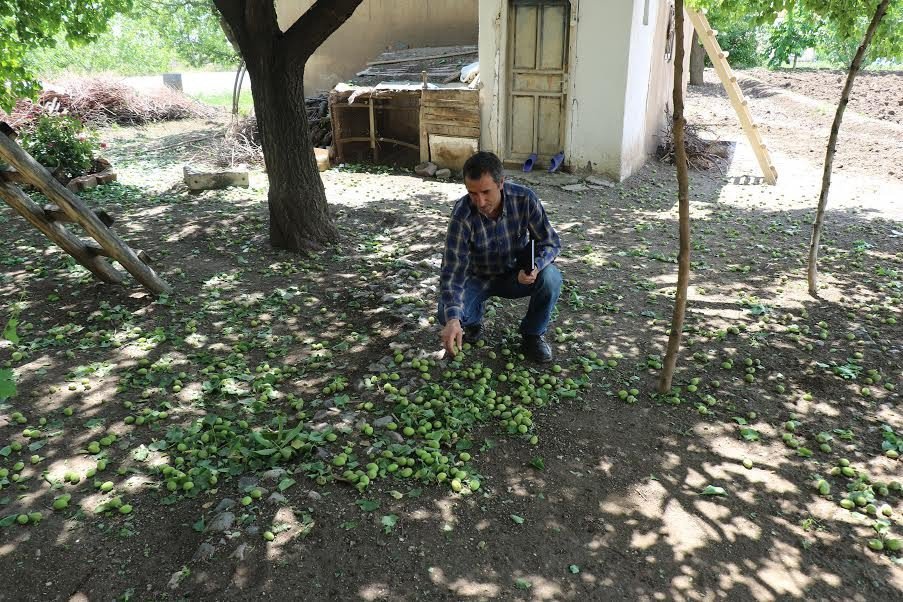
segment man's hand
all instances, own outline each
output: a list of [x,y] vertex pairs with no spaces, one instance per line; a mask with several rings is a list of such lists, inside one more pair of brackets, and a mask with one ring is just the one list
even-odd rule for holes
[[539,271],[535,267],[528,275],[524,270],[520,270],[517,277],[519,283],[523,285],[532,285],[536,280]]
[[442,330],[440,336],[444,349],[452,356],[456,355],[463,345],[463,338],[464,332],[459,319],[450,319]]

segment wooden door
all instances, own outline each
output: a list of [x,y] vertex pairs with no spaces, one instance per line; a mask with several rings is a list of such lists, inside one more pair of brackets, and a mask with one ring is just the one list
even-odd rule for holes
[[508,59],[510,96],[508,111],[508,145],[507,160],[524,161],[535,151],[543,164],[564,148],[566,98],[569,0],[512,0]]

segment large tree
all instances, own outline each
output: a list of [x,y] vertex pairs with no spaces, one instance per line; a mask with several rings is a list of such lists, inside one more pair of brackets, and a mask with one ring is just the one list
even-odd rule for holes
[[302,16],[284,32],[279,28],[273,0],[214,0],[245,61],[251,81],[254,104],[269,181],[270,242],[275,247],[305,252],[337,239],[337,231],[328,214],[325,194],[309,139],[309,126],[305,109],[303,82],[306,62],[319,46],[351,16],[362,0],[316,0]]

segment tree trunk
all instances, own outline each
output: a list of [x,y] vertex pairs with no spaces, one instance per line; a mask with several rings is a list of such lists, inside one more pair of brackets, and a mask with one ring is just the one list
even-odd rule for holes
[[678,278],[674,312],[672,317],[671,330],[658,389],[660,393],[664,394],[670,391],[680,345],[687,301],[687,294],[690,271],[690,248],[689,185],[688,177],[687,156],[685,144],[685,129],[683,83],[684,55],[684,0],[675,0],[675,37],[677,42],[675,54],[673,100],[674,107],[673,120],[673,130],[678,188],[679,232]]
[[694,31],[692,38],[691,47],[689,69],[689,85],[702,85],[704,82],[705,50],[700,43],[697,32]]
[[244,60],[251,80],[255,111],[269,180],[270,241],[274,247],[304,252],[337,240],[338,233],[329,216],[324,188],[318,172],[310,140],[303,86],[304,68],[307,60],[354,12],[363,0],[316,0],[284,33],[279,27],[273,0],[213,0],[225,23],[224,29]]
[[304,74],[304,61],[279,53],[269,53],[265,51],[246,59],[251,82],[254,105],[269,183],[268,199],[270,223],[270,242],[274,247],[294,251],[310,251],[337,240],[338,232],[329,217],[326,197],[311,145],[303,86]]
[[824,222],[824,214],[827,203],[833,163],[839,131],[845,109],[848,103],[851,90],[870,42],[888,7],[889,0],[882,0],[878,6],[865,34],[862,42],[858,48],[849,68],[846,81],[836,111],[829,138],[825,159],[822,183],[816,214],[810,246],[808,264],[808,292],[813,297],[818,297],[817,288],[817,280],[818,274],[817,267],[820,239]]

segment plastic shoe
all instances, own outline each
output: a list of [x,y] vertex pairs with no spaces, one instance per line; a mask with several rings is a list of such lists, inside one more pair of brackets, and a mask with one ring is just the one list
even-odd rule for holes
[[530,172],[533,168],[538,157],[536,153],[532,153],[527,160],[523,163],[523,172]]
[[556,171],[560,168],[563,163],[564,159],[564,155],[563,151],[562,151],[552,157],[548,171],[551,173]]

